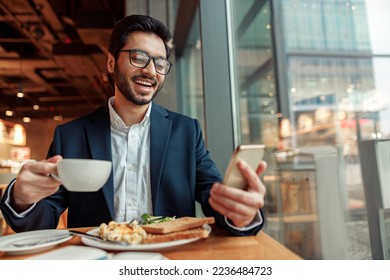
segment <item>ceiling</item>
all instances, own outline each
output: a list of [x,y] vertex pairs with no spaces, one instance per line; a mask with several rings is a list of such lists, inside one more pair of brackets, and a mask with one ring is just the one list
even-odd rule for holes
[[[25,116],[31,119],[52,119],[73,118],[89,112],[98,106],[105,103],[113,93],[112,79],[106,71],[106,55],[108,42],[112,26],[118,20],[124,16],[124,1],[96,0],[0,0],[0,119],[20,122]],[[21,98],[16,95],[21,90],[25,96]],[[12,111],[13,116],[6,116],[5,111]]]

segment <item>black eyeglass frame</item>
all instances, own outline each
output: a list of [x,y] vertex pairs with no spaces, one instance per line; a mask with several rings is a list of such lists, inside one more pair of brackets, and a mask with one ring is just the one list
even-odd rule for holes
[[[156,72],[162,75],[167,75],[169,72],[173,64],[168,60],[166,58],[160,57],[154,57],[152,56],[147,52],[143,50],[139,49],[121,49],[123,50],[119,50],[119,52],[128,52],[129,54],[129,60],[131,65],[137,68],[143,69],[147,67],[152,59],[154,64],[154,65]],[[132,61],[132,52],[139,52],[147,56],[148,57],[148,61],[146,62],[144,66],[142,66],[134,65]],[[167,62],[168,68],[168,69],[165,73],[158,71],[156,65],[156,61],[157,59],[160,60]]]

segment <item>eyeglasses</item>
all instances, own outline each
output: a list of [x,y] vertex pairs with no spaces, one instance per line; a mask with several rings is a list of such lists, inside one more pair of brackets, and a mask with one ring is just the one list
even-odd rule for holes
[[132,49],[128,50],[118,50],[121,52],[129,52],[129,57],[131,65],[132,65],[138,68],[146,68],[152,59],[153,60],[155,69],[157,73],[164,75],[168,74],[172,65],[172,63],[166,59],[162,57],[154,57],[142,50],[136,49]]

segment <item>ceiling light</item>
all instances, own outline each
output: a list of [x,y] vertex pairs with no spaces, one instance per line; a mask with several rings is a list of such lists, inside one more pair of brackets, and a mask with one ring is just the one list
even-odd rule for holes
[[23,117],[23,122],[28,123],[32,120],[28,117]]
[[33,109],[35,110],[39,110],[40,106],[39,108],[39,105],[33,105]]
[[8,116],[13,116],[14,114],[12,110],[6,110],[5,115]]
[[20,79],[19,84],[19,90],[17,94],[18,99],[19,98],[23,98],[24,96],[23,90],[23,86],[22,79]]
[[56,115],[52,118],[56,121],[61,121],[62,119],[62,115]]

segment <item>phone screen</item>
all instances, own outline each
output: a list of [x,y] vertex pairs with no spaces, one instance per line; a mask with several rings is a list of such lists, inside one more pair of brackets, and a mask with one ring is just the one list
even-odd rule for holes
[[235,188],[246,189],[247,185],[246,180],[241,173],[237,166],[238,160],[241,159],[245,161],[253,170],[256,170],[264,155],[264,150],[265,146],[261,144],[256,145],[240,145],[233,154],[228,165],[224,178],[223,183],[227,185]]

